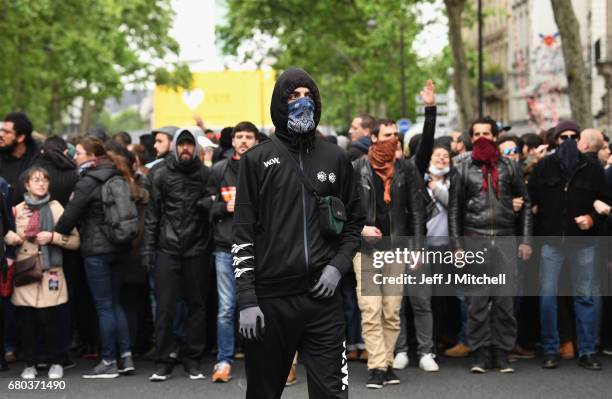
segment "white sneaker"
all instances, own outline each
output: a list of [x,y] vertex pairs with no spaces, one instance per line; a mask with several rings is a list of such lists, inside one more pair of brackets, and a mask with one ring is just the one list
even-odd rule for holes
[[64,375],[64,371],[62,366],[59,364],[52,364],[48,372],[48,378],[51,379],[62,379]]
[[425,354],[420,358],[419,367],[423,370],[429,372],[435,372],[439,371],[439,367],[437,363],[436,363],[434,359],[434,355],[430,353],[426,354]]
[[398,353],[397,353],[394,359],[392,367],[399,370],[404,369],[408,366],[409,362],[409,360],[408,356],[406,352],[400,352]]
[[37,374],[37,371],[35,367],[26,367],[21,374],[21,378],[24,379],[32,379],[36,378]]

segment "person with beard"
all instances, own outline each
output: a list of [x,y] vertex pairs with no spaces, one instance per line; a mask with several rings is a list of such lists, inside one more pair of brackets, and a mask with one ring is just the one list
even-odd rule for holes
[[165,381],[171,376],[175,360],[170,356],[176,348],[172,329],[179,292],[185,298],[187,305],[187,316],[186,320],[187,334],[185,346],[181,353],[184,367],[190,379],[203,379],[204,375],[200,369],[205,343],[205,307],[209,279],[209,257],[207,252],[211,236],[208,211],[210,205],[206,196],[206,186],[210,173],[209,169],[203,166],[197,155],[199,150],[197,138],[201,131],[198,127],[178,129],[174,136],[171,154],[155,173],[151,186],[150,197],[145,216],[145,228],[142,246],[142,263],[147,270],[153,270],[157,308],[155,322],[156,352],[156,371],[150,376],[150,381]]
[[[393,237],[422,235],[423,215],[417,196],[417,179],[421,179],[415,160],[401,161],[402,153],[396,122],[386,119],[380,119],[371,133],[372,144],[368,151],[368,157],[354,161],[355,177],[359,182],[361,211],[365,217],[365,225],[361,232],[363,239],[376,250],[389,250],[384,245],[376,244],[384,237]],[[378,389],[390,384],[399,384],[400,380],[393,371],[394,351],[400,331],[400,314],[403,296],[380,285],[380,293],[363,295],[362,288],[367,282],[362,281],[362,263],[372,264],[370,250],[357,253],[353,261],[353,265],[357,281],[356,288],[358,303],[361,312],[362,332],[368,354],[367,364],[368,368],[367,388]],[[421,93],[426,105],[426,124],[425,129],[432,142],[435,131],[435,87],[430,79]]]
[[[321,114],[321,99],[317,85],[306,72],[298,68],[290,68],[279,76],[274,88],[270,108],[276,132],[272,139],[255,146],[243,154],[240,159],[233,231],[234,239],[232,249],[241,335],[246,338],[245,353],[247,384],[246,398],[281,398],[296,350],[307,370],[309,398],[348,398],[348,372],[345,351],[345,327],[341,294],[336,286],[351,267],[351,261],[359,245],[359,233],[363,226],[359,208],[359,197],[355,188],[352,165],[344,151],[335,145],[314,137]],[[340,234],[329,235],[320,220],[319,200],[335,196],[335,208],[345,220]],[[346,212],[338,209],[340,200]]]
[[[517,259],[528,260],[531,255],[530,238],[532,234],[532,222],[531,205],[520,167],[516,162],[501,156],[495,143],[498,134],[497,123],[488,116],[473,122],[470,129],[473,148],[456,166],[460,176],[458,183],[450,186],[448,211],[449,234],[457,251],[463,251],[461,236],[466,236],[470,239],[465,245],[478,246],[477,250],[482,250],[481,245],[487,245],[488,251],[483,267],[491,274],[496,274],[495,270],[501,270],[509,276],[507,286],[496,286],[494,290],[488,286],[464,287],[468,312],[466,338],[473,355],[472,373],[483,373],[492,367],[503,373],[515,372],[508,360],[508,353],[516,343],[517,323],[513,311],[514,281],[512,277],[516,273]],[[512,200],[516,197],[523,197],[524,205],[517,214],[514,210]],[[520,230],[519,246],[512,237],[516,235]]]
[[32,137],[33,127],[32,123],[26,114],[19,112],[13,112],[6,115],[0,128],[0,175],[13,187],[11,199],[11,206],[15,206],[19,203],[23,201],[24,188],[19,179],[24,171],[34,164],[39,154],[39,150],[38,146]]
[[227,382],[231,377],[231,366],[233,362],[234,350],[234,325],[236,296],[235,292],[231,250],[233,218],[235,206],[236,188],[238,180],[238,166],[240,158],[247,150],[256,144],[259,133],[258,129],[251,122],[241,122],[234,127],[232,137],[234,152],[232,157],[221,160],[213,166],[211,176],[208,181],[208,194],[214,196],[214,201],[210,210],[211,219],[214,225],[215,253],[214,251],[219,303],[217,317],[217,363],[214,367],[212,382]]
[[576,141],[580,129],[574,121],[563,121],[557,125],[555,134],[561,143],[556,152],[544,158],[535,166],[529,182],[529,192],[536,210],[535,228],[539,236],[567,236],[563,243],[543,242],[540,261],[540,314],[541,338],[544,354],[542,367],[551,369],[559,366],[560,343],[557,313],[557,294],[560,274],[565,259],[569,260],[568,265],[572,267],[571,274],[578,341],[579,365],[590,370],[601,370],[601,364],[596,356],[598,340],[597,322],[599,301],[595,299],[596,259],[596,241],[583,238],[598,236],[598,228],[607,220],[599,215],[592,205],[597,201],[612,204],[609,188],[606,183],[603,169],[596,159],[581,151]]

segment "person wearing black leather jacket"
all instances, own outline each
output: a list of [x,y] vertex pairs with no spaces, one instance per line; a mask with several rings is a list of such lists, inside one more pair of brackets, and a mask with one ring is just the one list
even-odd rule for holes
[[[273,92],[270,109],[276,132],[274,136],[245,152],[240,159],[233,230],[234,238],[233,249],[240,330],[245,339],[247,398],[281,398],[296,349],[308,372],[309,398],[348,398],[348,374],[345,351],[345,327],[341,297],[337,285],[352,266],[351,262],[359,245],[359,233],[363,226],[359,208],[359,200],[354,183],[352,166],[345,152],[336,145],[315,137],[315,131],[321,115],[321,98],[316,84],[306,72],[298,68],[290,68],[279,76]],[[344,204],[346,220],[339,235],[330,239],[324,237],[320,217],[318,200],[307,185],[312,185],[320,197],[334,196]]]
[[206,184],[210,173],[197,156],[198,152],[197,135],[202,133],[198,127],[178,129],[173,139],[172,157],[168,157],[154,175],[145,217],[145,228],[142,249],[143,266],[154,272],[157,313],[155,323],[157,369],[149,380],[164,381],[171,375],[174,360],[170,356],[174,349],[174,338],[172,327],[178,294],[180,290],[187,303],[187,337],[185,347],[181,354],[184,366],[191,380],[205,378],[199,367],[205,344],[205,304],[209,279],[209,263],[208,248],[211,236],[206,195]]
[[[378,249],[384,250],[385,242],[375,243],[384,237],[422,237],[424,233],[424,222],[422,208],[418,203],[417,190],[417,182],[421,178],[413,160],[401,160],[401,151],[396,151],[399,145],[397,127],[393,121],[382,119],[371,133],[373,143],[369,150],[368,157],[353,162],[360,192],[361,210],[365,217],[365,225],[361,234],[364,240]],[[362,270],[362,261],[371,264],[369,249],[357,254],[354,260],[354,268],[357,281],[357,297],[362,316],[362,331],[368,356],[368,378],[366,384],[366,388],[377,389],[389,384],[397,384],[401,382],[393,371],[394,349],[400,330],[400,314],[403,296],[383,285],[378,286],[381,293],[364,295],[362,286],[368,283],[363,279],[367,272],[367,266]],[[435,91],[433,82],[428,81],[422,94],[426,103],[426,116],[425,133],[432,143],[435,130]],[[381,271],[390,271],[390,267]]]
[[[507,274],[510,283],[516,271],[517,256],[514,236],[520,226],[518,257],[526,261],[531,255],[530,238],[532,234],[532,222],[531,205],[520,167],[516,162],[500,156],[494,141],[498,134],[496,122],[488,117],[476,120],[471,126],[470,133],[473,144],[473,151],[462,158],[456,166],[460,176],[456,185],[450,187],[449,212],[449,233],[456,247],[462,250],[460,236],[467,236],[481,244],[486,241],[490,247],[485,267],[489,270],[500,268]],[[478,287],[466,298],[468,309],[467,342],[474,356],[471,372],[481,373],[492,367],[502,372],[514,372],[507,359],[507,354],[515,344],[517,326],[513,311],[513,292],[506,292],[510,284],[494,292],[490,289]],[[512,199],[521,196],[524,201],[523,207],[515,214]]]

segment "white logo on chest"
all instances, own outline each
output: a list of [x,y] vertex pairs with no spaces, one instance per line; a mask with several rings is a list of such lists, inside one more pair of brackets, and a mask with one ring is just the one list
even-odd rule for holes
[[317,177],[320,182],[325,182],[327,179],[327,174],[325,172],[321,171],[317,173]]
[[274,157],[276,158],[271,158],[270,160],[266,161],[264,161],[264,165],[266,168],[274,164],[280,164],[280,161],[278,157]]

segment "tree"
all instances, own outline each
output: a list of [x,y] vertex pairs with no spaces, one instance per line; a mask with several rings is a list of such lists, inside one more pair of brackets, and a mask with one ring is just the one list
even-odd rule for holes
[[173,86],[189,86],[191,78],[190,70],[180,62],[170,63],[168,69],[157,66],[168,57],[177,55],[180,47],[169,35],[173,14],[169,0],[107,0],[102,2],[94,0],[0,0],[0,35],[3,39],[0,48],[2,63],[0,70],[0,111],[19,110],[28,112],[38,128],[44,127],[50,131],[58,130],[68,109],[79,104],[82,110],[80,124],[82,131],[87,129],[94,114],[100,113],[107,97],[120,97],[126,85],[140,85],[151,80]]
[[[430,65],[420,60],[412,49],[412,42],[422,27],[418,24],[414,9],[415,0],[320,0],[309,4],[305,10],[303,1],[295,0],[274,1],[260,0],[228,0],[225,24],[216,28],[225,54],[238,54],[242,46],[263,34],[276,39],[279,45],[266,51],[262,56],[274,58],[273,67],[279,71],[296,64],[314,75],[322,94],[324,111],[322,115],[322,123],[337,126],[347,126],[353,116],[360,112],[367,112],[377,116],[400,117],[401,92],[400,87],[400,30],[404,31],[405,70],[409,117],[415,116],[414,97],[428,78],[432,77]],[[433,76],[434,80],[442,87],[447,79],[445,70],[441,76]],[[262,55],[247,53],[246,58],[261,59]]]
[[470,81],[469,67],[467,59],[462,36],[463,12],[466,6],[466,0],[444,0],[448,17],[448,36],[453,58],[454,71],[453,78],[453,86],[456,93],[460,114],[461,124],[465,129],[474,115],[474,111],[471,86]]
[[573,119],[577,121],[582,127],[588,127],[592,125],[593,121],[593,115],[591,109],[591,96],[582,52],[582,48],[580,38],[580,28],[579,23],[574,11],[571,0],[551,0],[555,21],[557,25],[561,39],[561,44],[568,84],[570,105]]

